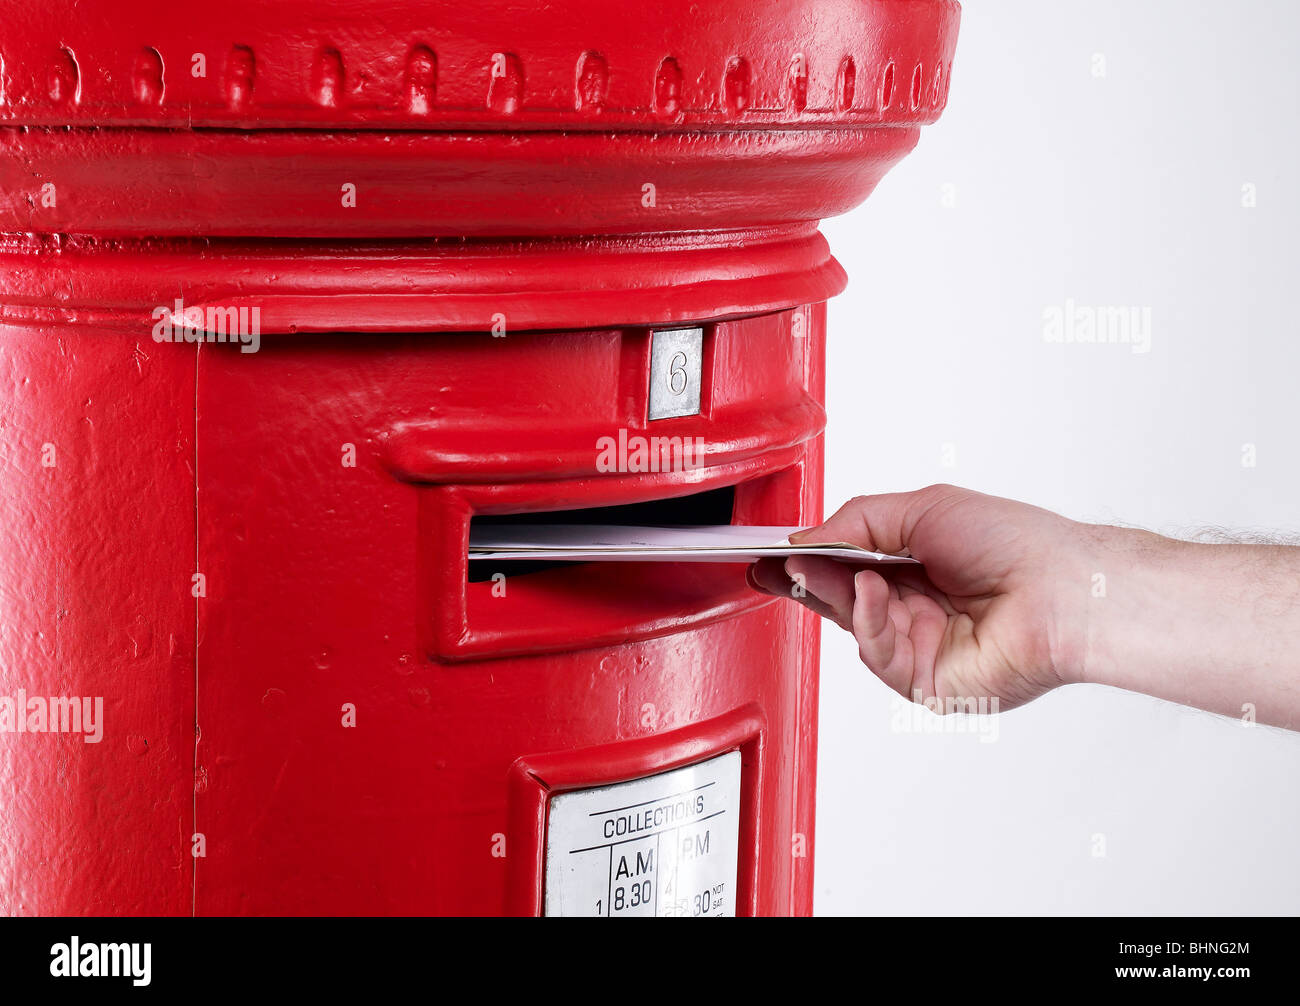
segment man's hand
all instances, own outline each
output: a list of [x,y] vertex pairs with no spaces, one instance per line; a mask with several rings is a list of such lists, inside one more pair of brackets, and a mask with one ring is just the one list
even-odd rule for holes
[[1078,523],[1029,505],[940,484],[916,492],[860,497],[850,501],[822,525],[792,537],[798,543],[844,541],[887,554],[907,551],[924,566],[892,565],[860,570],[827,558],[799,557],[755,563],[749,579],[758,590],[795,599],[854,634],[862,661],[889,686],[911,700],[937,699],[948,708],[967,708],[971,700],[998,698],[1000,708],[1017,706],[1060,684],[1086,681],[1116,685],[1231,715],[1295,728],[1300,725],[1300,549],[1282,546],[1190,544],[1141,531]]
[[877,552],[898,553],[905,549],[925,567],[895,566],[860,569],[823,557],[793,557],[756,563],[751,579],[760,590],[796,599],[855,634],[862,661],[888,685],[908,699],[972,699],[997,697],[1003,708],[1021,704],[1070,679],[1068,662],[1079,645],[1061,627],[1078,624],[1080,601],[1086,598],[1086,572],[1071,554],[1077,526],[1050,511],[941,484],[917,492],[855,498],[822,525],[792,537],[796,543],[846,541]]

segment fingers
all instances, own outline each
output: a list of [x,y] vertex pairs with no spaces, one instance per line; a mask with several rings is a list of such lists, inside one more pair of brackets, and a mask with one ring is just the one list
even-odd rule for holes
[[788,558],[785,563],[785,571],[792,581],[795,599],[803,600],[800,593],[818,601],[830,611],[829,615],[842,629],[851,630],[851,621],[854,598],[853,568],[826,557],[799,556]]
[[750,584],[759,590],[780,597],[793,598],[821,616],[830,618],[856,637],[863,662],[895,690],[907,696],[911,681],[911,646],[907,637],[912,621],[911,610],[901,601],[898,587],[892,587],[881,575],[869,570],[859,570],[823,557],[792,557],[788,560],[764,559],[751,566],[747,575]]
[[911,620],[910,613],[884,579],[870,570],[862,570],[855,575],[855,601],[851,616],[851,627],[858,644],[861,659],[884,683],[904,696],[909,697],[913,674],[911,645],[907,635]]
[[852,616],[852,628],[859,647],[859,655],[868,668],[888,686],[908,700],[922,701],[936,695],[936,668],[949,617],[936,601],[922,592],[905,585],[891,585],[875,572],[863,569],[855,578],[856,596]]
[[[814,556],[792,556],[786,559],[764,559],[750,567],[747,577],[751,586],[766,593],[799,601],[821,616],[830,618],[847,631],[852,631],[852,616],[856,591],[854,577],[861,567],[848,565],[826,557]],[[920,567],[904,566],[886,566],[875,571],[893,588],[896,597],[900,590],[925,594],[950,613],[954,613],[946,596],[931,585]]]
[[788,597],[798,601],[821,616],[829,618],[845,630],[850,631],[854,599],[853,568],[825,557],[809,556],[795,556],[784,560],[762,560],[750,568],[749,583],[757,589],[778,596]]
[[762,592],[781,597],[791,597],[790,590],[792,583],[785,571],[784,560],[779,558],[767,558],[754,563],[747,569],[747,579],[751,587]]
[[911,662],[908,678],[907,691],[902,693],[907,698],[924,700],[938,695],[938,670],[941,653],[950,622],[950,614],[938,603],[925,593],[901,585],[898,604],[908,612],[908,626],[907,633],[911,651]]
[[950,603],[922,578],[915,585],[892,577],[892,567],[882,573],[869,569],[856,569],[826,558],[799,556],[786,560],[766,559],[754,564],[747,573],[750,584],[759,590],[780,597],[793,598],[822,617],[828,617],[855,636],[863,663],[889,687],[907,699],[926,698],[935,694],[935,670],[950,615]]

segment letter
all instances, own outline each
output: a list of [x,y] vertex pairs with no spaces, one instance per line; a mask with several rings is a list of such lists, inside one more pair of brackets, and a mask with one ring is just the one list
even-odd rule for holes
[[1151,347],[1151,308],[1147,306],[1134,310],[1132,353],[1144,354],[1149,352]]
[[159,344],[172,341],[172,330],[170,314],[165,306],[159,306],[154,308],[150,315],[156,320],[152,330],[152,339]]
[[185,342],[185,307],[181,298],[175,298],[169,320],[171,332],[170,342]]
[[197,307],[185,307],[180,317],[181,325],[181,338],[187,343],[194,344],[203,341],[203,325],[204,321],[202,309]]
[[82,732],[81,700],[77,698],[59,697],[52,697],[50,703],[50,728],[52,732]]
[[645,437],[638,436],[629,438],[629,442],[636,441],[632,445],[632,450],[627,461],[627,472],[632,473],[643,473],[648,471],[647,444]]
[[979,711],[977,698],[971,697],[962,697],[958,696],[947,699],[946,704],[948,712],[953,713],[975,714]]
[[82,723],[86,733],[84,743],[99,743],[103,736],[103,708],[104,700],[102,696],[93,697],[93,714],[92,710],[92,697],[84,697],[84,711],[82,717]]
[[617,471],[616,445],[613,438],[608,436],[599,437],[596,443],[597,452],[596,467],[597,471],[604,473]]
[[1088,306],[1075,308],[1072,317],[1071,329],[1074,342],[1093,344],[1097,343],[1097,324],[1095,308]]
[[1097,326],[1097,342],[1102,344],[1109,343],[1126,343],[1130,341],[1130,309],[1122,307],[1106,306],[1098,309]]
[[70,977],[70,961],[68,944],[57,943],[51,946],[50,952],[52,957],[50,965],[50,975],[57,977]]
[[705,442],[702,436],[693,437],[694,442],[692,458],[688,468],[693,469],[702,467],[705,462]]
[[12,698],[8,696],[0,696],[0,733],[15,731],[15,719],[14,702]]
[[682,448],[682,437],[655,437],[656,448],[651,450],[652,472],[670,472],[679,470],[676,463],[681,454]]
[[126,943],[112,944],[102,944],[102,974],[106,977],[119,977],[127,975],[131,965],[131,959],[133,951],[132,945]]
[[1053,304],[1043,310],[1043,337],[1045,342],[1052,343],[1062,343],[1064,339],[1063,319],[1061,309]]
[[910,733],[911,721],[911,710],[907,702],[894,696],[891,700],[890,730],[894,733]]
[[254,306],[248,310],[249,320],[247,327],[243,327],[243,316],[245,309],[241,307],[241,331],[244,336],[244,343],[241,347],[241,353],[257,353],[260,348],[260,306]]
[[1000,720],[999,715],[1000,701],[997,696],[992,696],[987,703],[987,716],[981,720],[981,743],[993,743],[998,740],[1000,729]]
[[133,947],[132,964],[133,985],[139,987],[148,986],[151,981],[151,943],[147,942]]
[[32,733],[45,732],[48,728],[47,704],[44,697],[34,696],[28,700],[27,731]]
[[213,341],[219,342],[234,341],[233,337],[228,340],[227,336],[236,336],[240,330],[240,324],[239,309],[233,306],[225,307],[209,305],[206,312],[206,328],[208,332],[216,334]]
[[204,53],[194,53],[191,57],[191,74],[193,78],[197,79],[206,77],[206,58]]

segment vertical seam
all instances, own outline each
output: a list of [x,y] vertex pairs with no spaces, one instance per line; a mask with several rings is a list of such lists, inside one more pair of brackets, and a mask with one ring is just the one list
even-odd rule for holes
[[[189,786],[192,798],[191,804],[192,828],[190,856],[192,869],[191,890],[191,917],[197,916],[197,870],[198,858],[194,854],[194,836],[198,834],[197,809],[197,790],[195,784],[198,774],[199,745],[200,741],[199,726],[199,605],[200,599],[190,587],[194,606],[194,662],[193,671],[194,693],[193,720],[193,762]],[[194,378],[193,472],[194,558],[194,573],[200,573],[199,476],[199,364],[202,342],[195,342]]]

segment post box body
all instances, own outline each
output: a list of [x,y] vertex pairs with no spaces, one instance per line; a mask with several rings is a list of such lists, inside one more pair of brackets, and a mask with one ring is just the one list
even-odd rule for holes
[[[383,29],[329,22],[295,7],[311,38],[278,14],[199,25],[197,43],[163,7],[90,5],[72,36],[38,17],[3,57],[0,358],[4,399],[2,694],[102,699],[102,737],[40,729],[0,731],[0,910],[10,914],[540,914],[544,905],[552,799],[739,754],[734,876],[711,908],[729,915],[811,912],[818,626],[805,610],[750,591],[742,565],[590,564],[475,571],[465,555],[470,522],[531,514],[666,523],[809,524],[821,516],[825,303],[845,282],[815,223],[860,201],[942,107],[951,70],[955,4],[831,5],[820,23],[805,2],[728,13],[723,5],[669,5],[650,38],[601,5],[571,4],[542,13],[479,12],[504,34],[496,49],[456,20],[429,29],[413,4],[395,4]],[[698,414],[651,419],[652,344],[656,331],[700,329]],[[183,72],[196,45],[212,52],[210,78]],[[217,339],[213,318],[240,325],[241,339]],[[683,891],[679,914],[709,914]],[[791,24],[808,40],[791,64]]]

